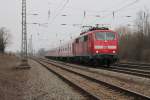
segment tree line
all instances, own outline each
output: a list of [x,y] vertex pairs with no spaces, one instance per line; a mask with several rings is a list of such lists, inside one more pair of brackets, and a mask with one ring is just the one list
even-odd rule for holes
[[125,27],[125,26],[120,27],[115,30],[119,33],[120,33],[119,48],[119,55],[121,60],[133,61],[137,61],[150,62],[150,19],[149,19],[150,17],[148,11],[147,12],[141,11],[137,14],[137,17],[134,23],[135,24],[131,26],[133,27],[132,29],[128,26]]
[[0,53],[4,53],[6,49],[7,45],[8,47],[10,36],[9,32],[5,27],[1,27],[0,30]]

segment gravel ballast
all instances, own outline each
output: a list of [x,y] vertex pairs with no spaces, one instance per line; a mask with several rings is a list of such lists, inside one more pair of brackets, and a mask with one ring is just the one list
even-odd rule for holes
[[31,98],[31,99],[42,100],[81,100],[86,99],[86,98],[71,87],[51,72],[46,69],[36,62],[32,60],[30,60],[30,63],[32,67],[32,69],[31,69],[33,73],[29,73],[30,78],[27,83],[28,87],[30,87],[30,89],[28,93],[32,94],[33,95],[26,96],[26,98],[27,100]]
[[54,74],[36,62],[32,60],[29,60],[29,63],[31,67],[31,69],[27,70],[19,69],[15,69],[19,64],[19,59],[13,56],[1,56],[0,54],[0,100],[83,100],[87,99],[86,97],[77,90],[67,84],[62,80]]

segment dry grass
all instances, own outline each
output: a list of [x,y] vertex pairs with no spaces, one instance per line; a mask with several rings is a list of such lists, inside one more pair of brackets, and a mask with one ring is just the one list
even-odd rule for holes
[[24,90],[23,86],[26,82],[27,79],[28,81],[27,73],[29,72],[22,70],[14,70],[18,63],[19,63],[19,59],[14,56],[4,55],[0,54],[0,100],[23,100],[23,95],[22,97]]

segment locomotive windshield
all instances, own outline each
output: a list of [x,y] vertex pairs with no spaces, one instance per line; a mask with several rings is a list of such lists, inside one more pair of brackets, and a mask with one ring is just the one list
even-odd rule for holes
[[114,40],[115,38],[115,34],[110,32],[97,32],[96,35],[96,39],[99,40]]

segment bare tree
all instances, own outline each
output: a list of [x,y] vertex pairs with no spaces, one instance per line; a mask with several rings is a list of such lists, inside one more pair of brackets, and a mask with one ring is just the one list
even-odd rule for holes
[[121,33],[120,37],[119,46],[119,54],[121,59],[126,60],[143,61],[150,61],[150,44],[149,46],[150,42],[150,19],[149,19],[150,17],[148,11],[141,11],[137,13],[137,19],[135,21],[135,26],[134,24],[136,31],[132,31],[127,27],[120,27],[115,30],[119,33]]
[[149,33],[149,19],[150,15],[149,17],[149,11],[147,10],[145,11],[140,11],[137,13],[137,17],[135,21],[135,25],[137,26],[137,30],[143,34],[146,35],[150,34]]
[[0,28],[0,53],[4,53],[6,48],[7,47],[9,43],[10,35],[8,31],[5,27],[1,27],[3,28]]

